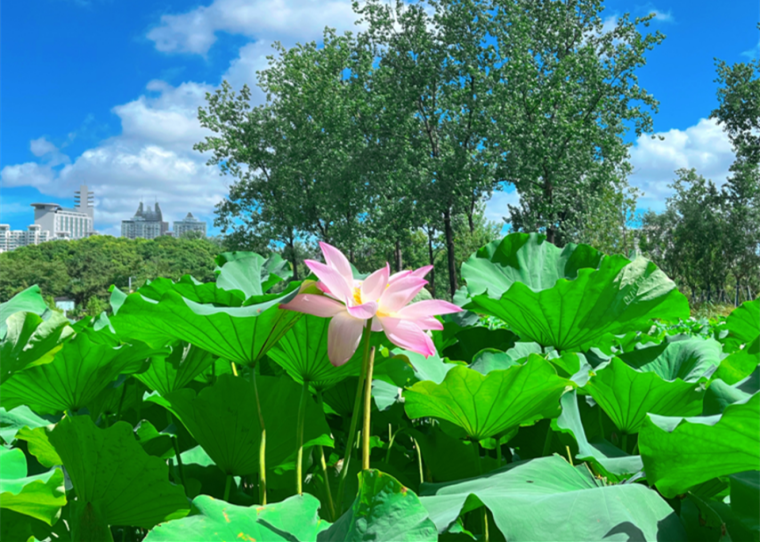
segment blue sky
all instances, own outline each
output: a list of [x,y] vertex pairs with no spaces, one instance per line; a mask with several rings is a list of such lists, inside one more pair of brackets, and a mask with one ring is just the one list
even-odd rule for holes
[[[318,1],[300,0],[160,0],[29,0],[4,3],[0,29],[2,64],[2,137],[0,141],[1,221],[21,230],[32,222],[31,202],[42,200],[70,204],[79,182],[87,182],[96,192],[96,226],[102,233],[117,233],[119,220],[130,217],[142,197],[147,202],[159,201],[169,220],[180,219],[189,211],[212,222],[214,203],[224,196],[229,179],[219,177],[191,147],[205,135],[193,117],[205,94],[227,77],[236,87],[255,83],[255,70],[265,68],[272,41],[278,40],[287,46],[320,38],[324,25],[353,30],[354,15],[347,0]],[[631,154],[636,173],[630,181],[647,192],[640,207],[661,209],[668,192],[667,185],[677,167],[693,167],[718,181],[724,179],[733,156],[723,133],[707,116],[716,105],[714,56],[730,62],[745,61],[758,54],[760,12],[756,0],[737,0],[719,7],[714,3],[659,0],[653,3],[606,1],[605,18],[629,12],[636,16],[655,11],[659,14],[650,28],[667,34],[664,43],[649,54],[648,65],[639,72],[640,83],[662,103],[653,125],[666,141],[637,140]],[[515,194],[497,194],[488,205],[489,217],[499,218]]]

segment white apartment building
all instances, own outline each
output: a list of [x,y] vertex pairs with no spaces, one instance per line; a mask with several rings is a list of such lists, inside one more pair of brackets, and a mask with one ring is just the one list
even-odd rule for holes
[[42,230],[41,226],[34,224],[29,226],[27,230],[11,230],[9,224],[0,224],[0,252],[5,252],[13,250],[21,246],[36,245],[48,241],[52,239],[51,232]]
[[141,201],[134,216],[130,219],[121,221],[121,236],[132,239],[139,238],[152,239],[168,233],[168,222],[163,221],[162,212],[156,201],[154,209],[144,207]]
[[174,236],[179,238],[186,232],[194,231],[201,232],[204,237],[206,236],[206,230],[207,226],[206,222],[199,220],[192,215],[192,213],[188,213],[184,219],[180,221],[174,221],[173,229],[174,231]]

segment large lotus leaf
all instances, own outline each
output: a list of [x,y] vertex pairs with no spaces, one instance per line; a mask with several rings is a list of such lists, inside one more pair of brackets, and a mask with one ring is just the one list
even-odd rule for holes
[[79,510],[91,509],[106,525],[120,525],[150,528],[160,522],[185,516],[189,510],[189,504],[182,487],[168,482],[168,467],[164,461],[145,452],[135,439],[132,428],[127,422],[119,422],[106,429],[97,428],[88,416],[66,416],[48,437],[60,457],[76,492]]
[[515,334],[508,330],[504,329],[489,329],[485,327],[479,326],[466,328],[458,332],[454,337],[456,342],[447,347],[443,352],[442,355],[452,360],[463,361],[469,363],[473,360],[475,354],[485,348],[494,348],[502,351],[507,350],[513,347],[518,338]]
[[5,322],[6,328],[5,336],[0,341],[0,384],[8,379],[12,374],[33,366],[50,363],[65,341],[72,335],[73,331],[67,319],[61,313],[51,313],[46,320],[31,312],[22,312],[11,315]]
[[18,431],[24,427],[28,427],[32,429],[47,426],[53,422],[41,417],[35,413],[27,406],[23,405],[9,411],[4,408],[0,408],[0,437],[6,443],[10,444],[15,438]]
[[184,387],[209,367],[214,362],[214,358],[209,352],[185,342],[179,341],[171,346],[171,354],[164,356],[155,356],[151,358],[150,367],[145,371],[134,376],[147,386],[163,395]]
[[677,379],[673,381],[664,380],[654,372],[642,373],[630,367],[618,358],[613,358],[609,364],[595,373],[589,380],[584,388],[605,411],[618,429],[627,434],[633,434],[639,431],[648,413],[670,416],[693,416],[701,413],[704,390],[703,385]]
[[722,360],[714,376],[723,380],[729,384],[734,384],[745,378],[755,370],[760,363],[760,335],[751,342],[745,345]]
[[655,492],[639,484],[630,484],[606,486],[592,475],[584,465],[573,467],[558,455],[511,464],[496,471],[468,480],[444,484],[422,484],[420,499],[440,533],[445,532],[463,512],[485,505],[492,513],[497,527],[509,542],[532,541],[574,541],[685,540],[685,534],[682,525],[670,506]]
[[351,360],[339,367],[333,366],[329,361],[327,352],[328,330],[331,319],[306,315],[299,320],[295,324],[269,352],[268,356],[284,369],[297,383],[303,383],[305,379],[311,385],[318,389],[325,389],[350,376],[358,376],[361,370],[362,349],[358,348]]
[[574,279],[581,268],[597,268],[603,257],[602,253],[590,246],[569,244],[562,249],[546,241],[545,235],[535,234],[514,233],[488,244],[480,249],[462,264],[462,276],[467,284],[467,292],[470,296],[485,294],[494,299],[498,299],[516,282],[520,282],[537,291],[553,287],[559,278]]
[[664,496],[671,497],[683,493],[691,487],[719,476],[724,476],[748,470],[756,470],[760,461],[760,391],[747,399],[727,406],[721,415],[686,418],[649,415],[639,434],[639,449],[643,460],[648,482],[655,485]]
[[53,426],[45,427],[38,427],[34,429],[24,427],[17,432],[16,439],[26,441],[29,453],[35,456],[38,462],[42,465],[48,468],[62,464],[62,461],[52,445],[49,441],[49,434]]
[[753,394],[760,390],[760,366],[758,366],[752,374],[737,383],[730,385],[720,379],[715,379],[711,381],[705,393],[702,415],[708,416],[722,413],[728,405],[748,399]]
[[640,257],[631,262],[620,255],[603,258],[599,269],[579,269],[577,278],[572,280],[560,279],[552,288],[536,291],[524,283],[516,282],[497,300],[484,294],[476,295],[466,308],[495,316],[505,322],[525,341],[534,341],[545,346],[552,346],[559,350],[579,350],[608,333],[616,334],[648,328],[653,318],[668,319],[687,318],[689,314],[688,301],[671,280],[652,263]]
[[12,314],[20,312],[29,312],[41,316],[48,315],[49,309],[42,296],[39,286],[34,285],[17,294],[5,303],[0,303],[0,338],[4,338],[6,331],[6,321]]
[[726,325],[731,335],[743,343],[750,343],[760,335],[760,298],[745,302],[731,313],[726,320]]
[[226,290],[219,287],[214,282],[204,283],[198,281],[189,275],[185,275],[176,282],[161,277],[147,283],[136,291],[143,296],[158,301],[166,291],[174,291],[184,298],[198,303],[229,307],[239,307],[245,302],[246,296],[238,290]]
[[398,358],[408,360],[409,364],[414,368],[414,375],[417,380],[424,381],[431,381],[439,385],[443,381],[447,373],[453,368],[458,365],[444,362],[437,352],[430,356],[426,357],[418,353],[398,348],[392,351],[393,355]]
[[732,510],[736,518],[742,525],[745,528],[753,534],[752,539],[756,540],[760,539],[760,472],[754,470],[730,475],[730,498]]
[[596,472],[603,475],[612,481],[621,481],[642,470],[643,464],[640,456],[630,456],[616,448],[611,446],[605,446],[601,443],[592,443],[588,441],[579,410],[577,393],[573,391],[564,395],[561,400],[562,413],[557,418],[552,420],[551,427],[557,431],[570,433],[576,441],[578,448],[578,452],[575,457],[580,460],[590,462]]
[[498,436],[520,425],[530,424],[541,418],[550,418],[559,414],[559,399],[571,382],[558,376],[553,366],[540,356],[531,355],[525,364],[500,371],[492,371],[486,375],[462,366],[456,366],[448,372],[443,382],[439,384],[429,381],[419,382],[404,392],[406,414],[412,419],[431,416],[447,420],[461,427],[471,439],[479,440]]
[[22,450],[0,447],[0,508],[11,510],[43,521],[49,525],[55,523],[61,509],[66,503],[63,472],[56,468],[44,473],[31,476],[27,476],[27,467],[26,458]]
[[278,254],[273,254],[267,259],[255,253],[224,253],[217,257],[217,263],[222,266],[217,270],[218,275],[216,281],[217,286],[224,290],[232,291],[236,290],[242,292],[246,299],[252,296],[259,296],[263,294],[276,283],[289,279],[292,275],[291,265]]
[[145,298],[138,293],[129,295],[111,321],[118,333],[125,337],[134,337],[155,346],[161,346],[178,340],[185,341],[225,359],[245,364],[254,363],[278,341],[303,314],[297,312],[279,309],[279,304],[288,302],[299,291],[295,288],[283,294],[274,294],[250,298],[255,303],[244,307],[217,307],[207,304],[201,304],[185,299],[176,292],[169,290],[163,294],[160,301]]
[[[245,379],[223,374],[213,386],[205,388],[197,395],[190,389],[181,389],[168,394],[162,398],[152,396],[149,400],[162,405],[178,417],[192,435],[224,473],[240,476],[256,473],[259,469],[259,451],[261,429],[252,382]],[[268,468],[274,468],[286,462],[297,450],[296,424],[302,387],[287,378],[259,376],[257,382],[266,430],[266,463]],[[329,435],[330,431],[315,402],[308,399],[306,412],[304,441],[327,445],[332,445]]]
[[634,350],[619,354],[619,358],[627,364],[643,372],[653,372],[665,380],[671,381],[677,379],[690,382],[694,382],[704,377],[709,378],[716,370],[724,356],[722,352],[722,346],[717,340],[698,337],[670,336],[658,344],[645,344],[639,343]]
[[234,505],[205,495],[200,495],[193,500],[193,507],[197,512],[189,517],[161,524],[150,531],[144,540],[148,542],[183,542],[201,539],[205,542],[241,541],[292,542],[299,541],[303,542],[316,540],[317,534],[328,528],[330,524],[318,517],[319,500],[308,494],[299,496],[293,496],[281,502],[262,506],[247,507]]
[[94,342],[88,333],[81,333],[65,343],[51,363],[33,367],[15,375],[2,384],[2,406],[9,409],[26,404],[39,413],[54,413],[68,410],[75,411],[85,406],[121,374],[130,374],[140,370],[145,360],[157,350],[142,343],[126,344],[115,347]]
[[435,524],[429,519],[427,510],[422,506],[418,497],[410,490],[402,485],[390,475],[376,470],[364,470],[359,475],[359,491],[352,507],[328,529],[318,535],[317,540],[321,542],[358,542],[362,541],[393,542],[421,542],[438,540]]

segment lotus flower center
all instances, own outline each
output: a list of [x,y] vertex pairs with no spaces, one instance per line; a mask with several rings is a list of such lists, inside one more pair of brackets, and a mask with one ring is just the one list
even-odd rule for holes
[[353,293],[353,297],[354,301],[357,305],[361,305],[362,304],[361,295],[361,286],[356,286],[358,287],[354,287]]

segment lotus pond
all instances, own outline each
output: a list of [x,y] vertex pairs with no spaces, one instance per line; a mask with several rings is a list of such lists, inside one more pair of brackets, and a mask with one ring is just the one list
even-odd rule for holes
[[327,245],[324,263],[309,265],[315,274],[295,283],[287,261],[250,253],[226,253],[218,257],[216,282],[158,279],[129,294],[112,287],[110,313],[72,323],[46,307],[38,287],[31,287],[0,306],[0,540],[125,541],[554,541],[760,541],[760,300],[746,302],[720,321],[690,321],[688,302],[670,279],[646,259],[604,255],[584,244],[556,248],[538,234],[513,234],[479,249],[461,267],[464,283],[451,304],[431,300],[424,287],[424,269],[390,276],[387,268],[367,276],[350,267]]

